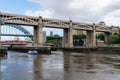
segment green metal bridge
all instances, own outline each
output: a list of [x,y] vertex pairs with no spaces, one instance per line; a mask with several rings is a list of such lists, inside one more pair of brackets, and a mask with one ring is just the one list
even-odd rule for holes
[[[31,40],[33,40],[33,35],[26,29],[20,25],[6,25],[4,26],[9,26],[18,30],[22,32],[24,34],[19,33],[21,34],[17,34],[7,33],[1,33],[1,36],[16,36],[23,37],[27,37]],[[11,29],[7,29],[9,30]],[[9,31],[9,32],[10,32],[11,31]],[[15,30],[15,32],[16,32],[16,31]]]
[[[26,37],[30,39],[31,40],[33,40],[33,34],[32,34],[26,29],[20,25],[5,25],[8,26],[12,28],[14,28],[22,32],[24,34],[22,34],[18,32],[17,34],[7,33],[1,33],[1,36],[13,36],[22,37]],[[47,36],[47,38],[52,39],[61,39],[63,37],[57,36]],[[11,29],[7,29],[9,30]],[[8,31],[8,32],[9,32],[10,31]],[[16,31],[15,30],[15,32],[16,32]]]
[[29,36],[30,38],[34,36],[33,35],[29,35],[21,34],[1,34],[1,36],[19,36],[24,37]]

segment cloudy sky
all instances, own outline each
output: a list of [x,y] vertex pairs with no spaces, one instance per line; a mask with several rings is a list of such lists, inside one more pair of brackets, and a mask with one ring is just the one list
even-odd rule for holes
[[[112,25],[119,26],[120,24],[120,4],[119,6],[120,0],[87,0],[1,0],[0,5],[0,11],[3,12],[8,12],[18,14],[28,15],[35,16],[41,16],[51,18],[63,19],[67,20],[72,19],[74,21],[82,22],[86,22],[93,23],[93,22],[98,23],[101,21],[103,21],[107,24],[105,25]],[[48,29],[43,29],[49,31],[53,30],[56,35],[57,33],[57,32],[61,35],[62,35],[61,30],[56,31],[58,30]]]

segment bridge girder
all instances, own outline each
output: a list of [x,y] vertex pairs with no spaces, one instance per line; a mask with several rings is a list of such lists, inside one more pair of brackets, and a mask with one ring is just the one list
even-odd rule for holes
[[19,36],[28,37],[32,40],[33,40],[33,36],[28,30],[23,27],[19,25],[13,25],[9,24],[8,26],[10,26],[24,33],[26,35],[19,34],[21,35],[11,34],[0,34],[3,36],[11,36],[9,35],[14,36]]
[[[38,26],[39,25],[38,21],[38,17],[27,16],[12,14],[4,13],[0,13],[0,16],[2,20],[4,23],[5,24],[10,24],[21,25],[34,26]],[[68,21],[56,19],[44,18],[42,18],[42,24],[43,22],[42,26],[45,27],[60,28],[70,28],[69,25],[70,22]],[[92,26],[91,28],[92,24],[84,23],[76,22],[72,22],[72,27],[73,29],[86,30],[93,30],[93,29]],[[109,30],[108,27],[100,28],[101,26],[98,28],[98,27],[96,27],[96,31],[99,31],[102,32],[100,31],[105,32],[110,32],[110,28]],[[96,26],[99,26],[97,24],[96,24]]]

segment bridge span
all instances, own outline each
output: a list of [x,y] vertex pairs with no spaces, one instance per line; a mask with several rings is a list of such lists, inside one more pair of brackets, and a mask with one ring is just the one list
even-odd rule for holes
[[63,43],[62,47],[73,47],[73,30],[83,30],[87,32],[87,37],[86,42],[87,46],[96,46],[96,32],[104,32],[105,34],[105,42],[107,42],[110,35],[111,33],[112,35],[113,31],[119,30],[119,27],[114,27],[106,26],[104,22],[100,22],[99,24],[92,23],[92,24],[87,23],[75,22],[71,20],[68,20],[70,21],[56,19],[44,18],[41,16],[37,17],[29,16],[21,15],[6,13],[1,12],[0,15],[0,35],[1,33],[1,27],[2,25],[6,25],[11,24],[18,25],[33,26],[34,28],[34,46],[42,46],[43,42],[42,35],[43,35],[42,31],[43,27],[55,28],[59,28],[63,29],[64,33],[63,41],[62,45]]

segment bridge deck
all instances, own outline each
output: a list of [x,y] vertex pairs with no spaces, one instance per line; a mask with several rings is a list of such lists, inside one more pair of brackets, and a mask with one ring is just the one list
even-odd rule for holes
[[[12,24],[21,25],[34,26],[38,26],[40,21],[39,22],[39,18],[43,18],[41,19],[42,21],[42,25],[43,27],[58,28],[70,28],[70,21],[64,20],[55,19],[49,18],[36,17],[32,16],[21,15],[6,13],[0,13],[1,21],[2,19],[2,24]],[[72,21],[72,29],[85,30],[93,30],[93,23],[86,23],[76,22]],[[95,24],[96,28],[97,31],[104,32],[111,32],[111,29],[105,25],[97,24]]]

